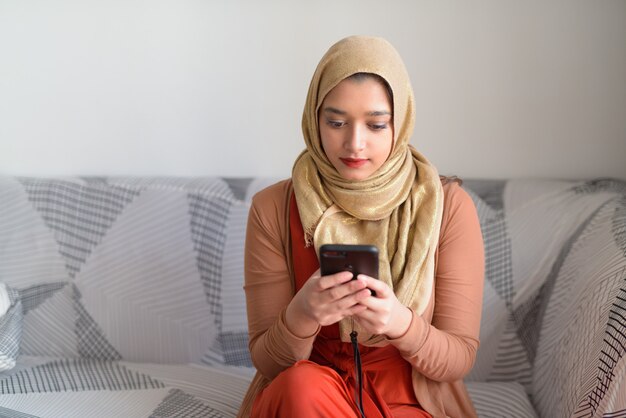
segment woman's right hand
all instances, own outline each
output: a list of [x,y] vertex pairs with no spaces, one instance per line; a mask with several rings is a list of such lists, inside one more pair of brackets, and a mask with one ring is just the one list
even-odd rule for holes
[[298,337],[304,338],[310,336],[316,332],[319,326],[324,326],[334,324],[342,319],[364,311],[366,307],[358,303],[371,295],[371,291],[366,288],[365,281],[360,279],[352,280],[353,274],[349,272],[342,272],[322,277],[318,269],[306,282],[303,286],[295,295],[289,304],[286,311],[286,324],[289,330]]

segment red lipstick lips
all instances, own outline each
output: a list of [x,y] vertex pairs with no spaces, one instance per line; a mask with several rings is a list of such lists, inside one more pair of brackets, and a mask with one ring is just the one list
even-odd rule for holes
[[366,163],[367,163],[368,159],[364,159],[344,158],[340,158],[341,161],[347,166],[351,168],[358,168],[362,166]]

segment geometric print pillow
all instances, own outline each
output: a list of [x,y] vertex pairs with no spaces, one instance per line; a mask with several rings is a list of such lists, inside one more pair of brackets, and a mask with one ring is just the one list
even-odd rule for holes
[[517,330],[514,314],[515,308],[513,303],[516,292],[514,284],[512,262],[513,258],[510,233],[505,214],[503,196],[506,185],[506,181],[483,180],[466,180],[462,185],[473,200],[479,218],[485,250],[485,276],[480,336],[481,345],[474,366],[466,380],[471,381],[509,381],[522,383],[528,390],[531,382],[531,365]]
[[217,364],[225,364],[234,366],[253,367],[248,346],[248,332],[245,293],[243,292],[244,278],[243,262],[247,221],[252,197],[259,191],[277,182],[279,178],[262,177],[264,178],[224,178],[235,198],[230,207],[224,230],[226,235],[221,261],[221,324],[219,334],[215,343],[202,359],[203,363],[212,365]]
[[[596,210],[577,232],[560,258],[558,268],[553,274],[551,294],[545,308],[534,368],[534,403],[542,416],[603,416],[607,417],[626,416],[626,183],[621,183],[621,193],[615,194]],[[584,197],[607,192],[588,186],[575,191]]]
[[615,180],[580,182],[517,180],[501,181],[470,181],[464,183],[477,208],[485,245],[486,276],[480,337],[481,345],[475,365],[466,380],[489,381],[515,381],[523,384],[541,416],[626,416],[626,267],[626,182]]
[[[229,349],[224,350],[222,279],[226,229],[232,207],[241,204],[228,182],[219,178],[14,178],[0,177],[0,280],[19,291],[23,315],[21,354],[34,356],[138,361],[152,363],[182,363],[205,362],[205,357],[225,365]],[[247,347],[247,340],[240,343]]]

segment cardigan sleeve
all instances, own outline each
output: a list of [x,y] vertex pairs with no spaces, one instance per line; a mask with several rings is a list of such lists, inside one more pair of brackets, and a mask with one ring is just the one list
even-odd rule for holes
[[416,371],[430,379],[437,381],[453,381],[461,379],[470,371],[474,363],[479,343],[479,331],[482,303],[484,272],[484,252],[482,235],[476,209],[470,196],[456,182],[444,186],[445,194],[444,207],[435,277],[434,304],[432,322],[414,312],[411,324],[403,336],[389,340]]
[[284,316],[286,308],[293,297],[293,285],[287,262],[291,254],[286,254],[288,246],[284,242],[288,233],[284,215],[286,208],[285,190],[287,183],[281,182],[260,192],[253,198],[248,220],[246,235],[244,268],[245,276],[245,287],[249,332],[249,347],[253,364],[259,372],[271,380],[282,371],[300,360],[309,358],[315,337],[319,331],[305,338],[301,338],[290,332],[286,325]]

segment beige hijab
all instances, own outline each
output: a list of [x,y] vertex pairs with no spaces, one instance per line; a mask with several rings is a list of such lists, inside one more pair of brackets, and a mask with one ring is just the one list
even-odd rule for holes
[[[317,252],[322,244],[370,244],[378,246],[380,259],[379,278],[393,288],[398,300],[420,315],[425,309],[432,293],[434,278],[434,257],[438,242],[443,204],[443,192],[437,169],[408,143],[414,126],[413,94],[409,78],[402,60],[391,44],[381,38],[353,36],[341,40],[331,47],[321,60],[311,81],[303,114],[302,125],[306,148],[295,162],[292,174],[293,186],[307,245],[314,244]],[[318,111],[326,95],[342,80],[358,72],[377,74],[387,81],[393,93],[393,111],[394,145],[388,160],[368,178],[362,181],[349,181],[342,178],[327,158],[321,146],[318,122]],[[361,342],[370,345],[385,344],[382,336],[368,335],[355,324]],[[342,341],[348,341],[352,325],[349,319],[339,322]]]

